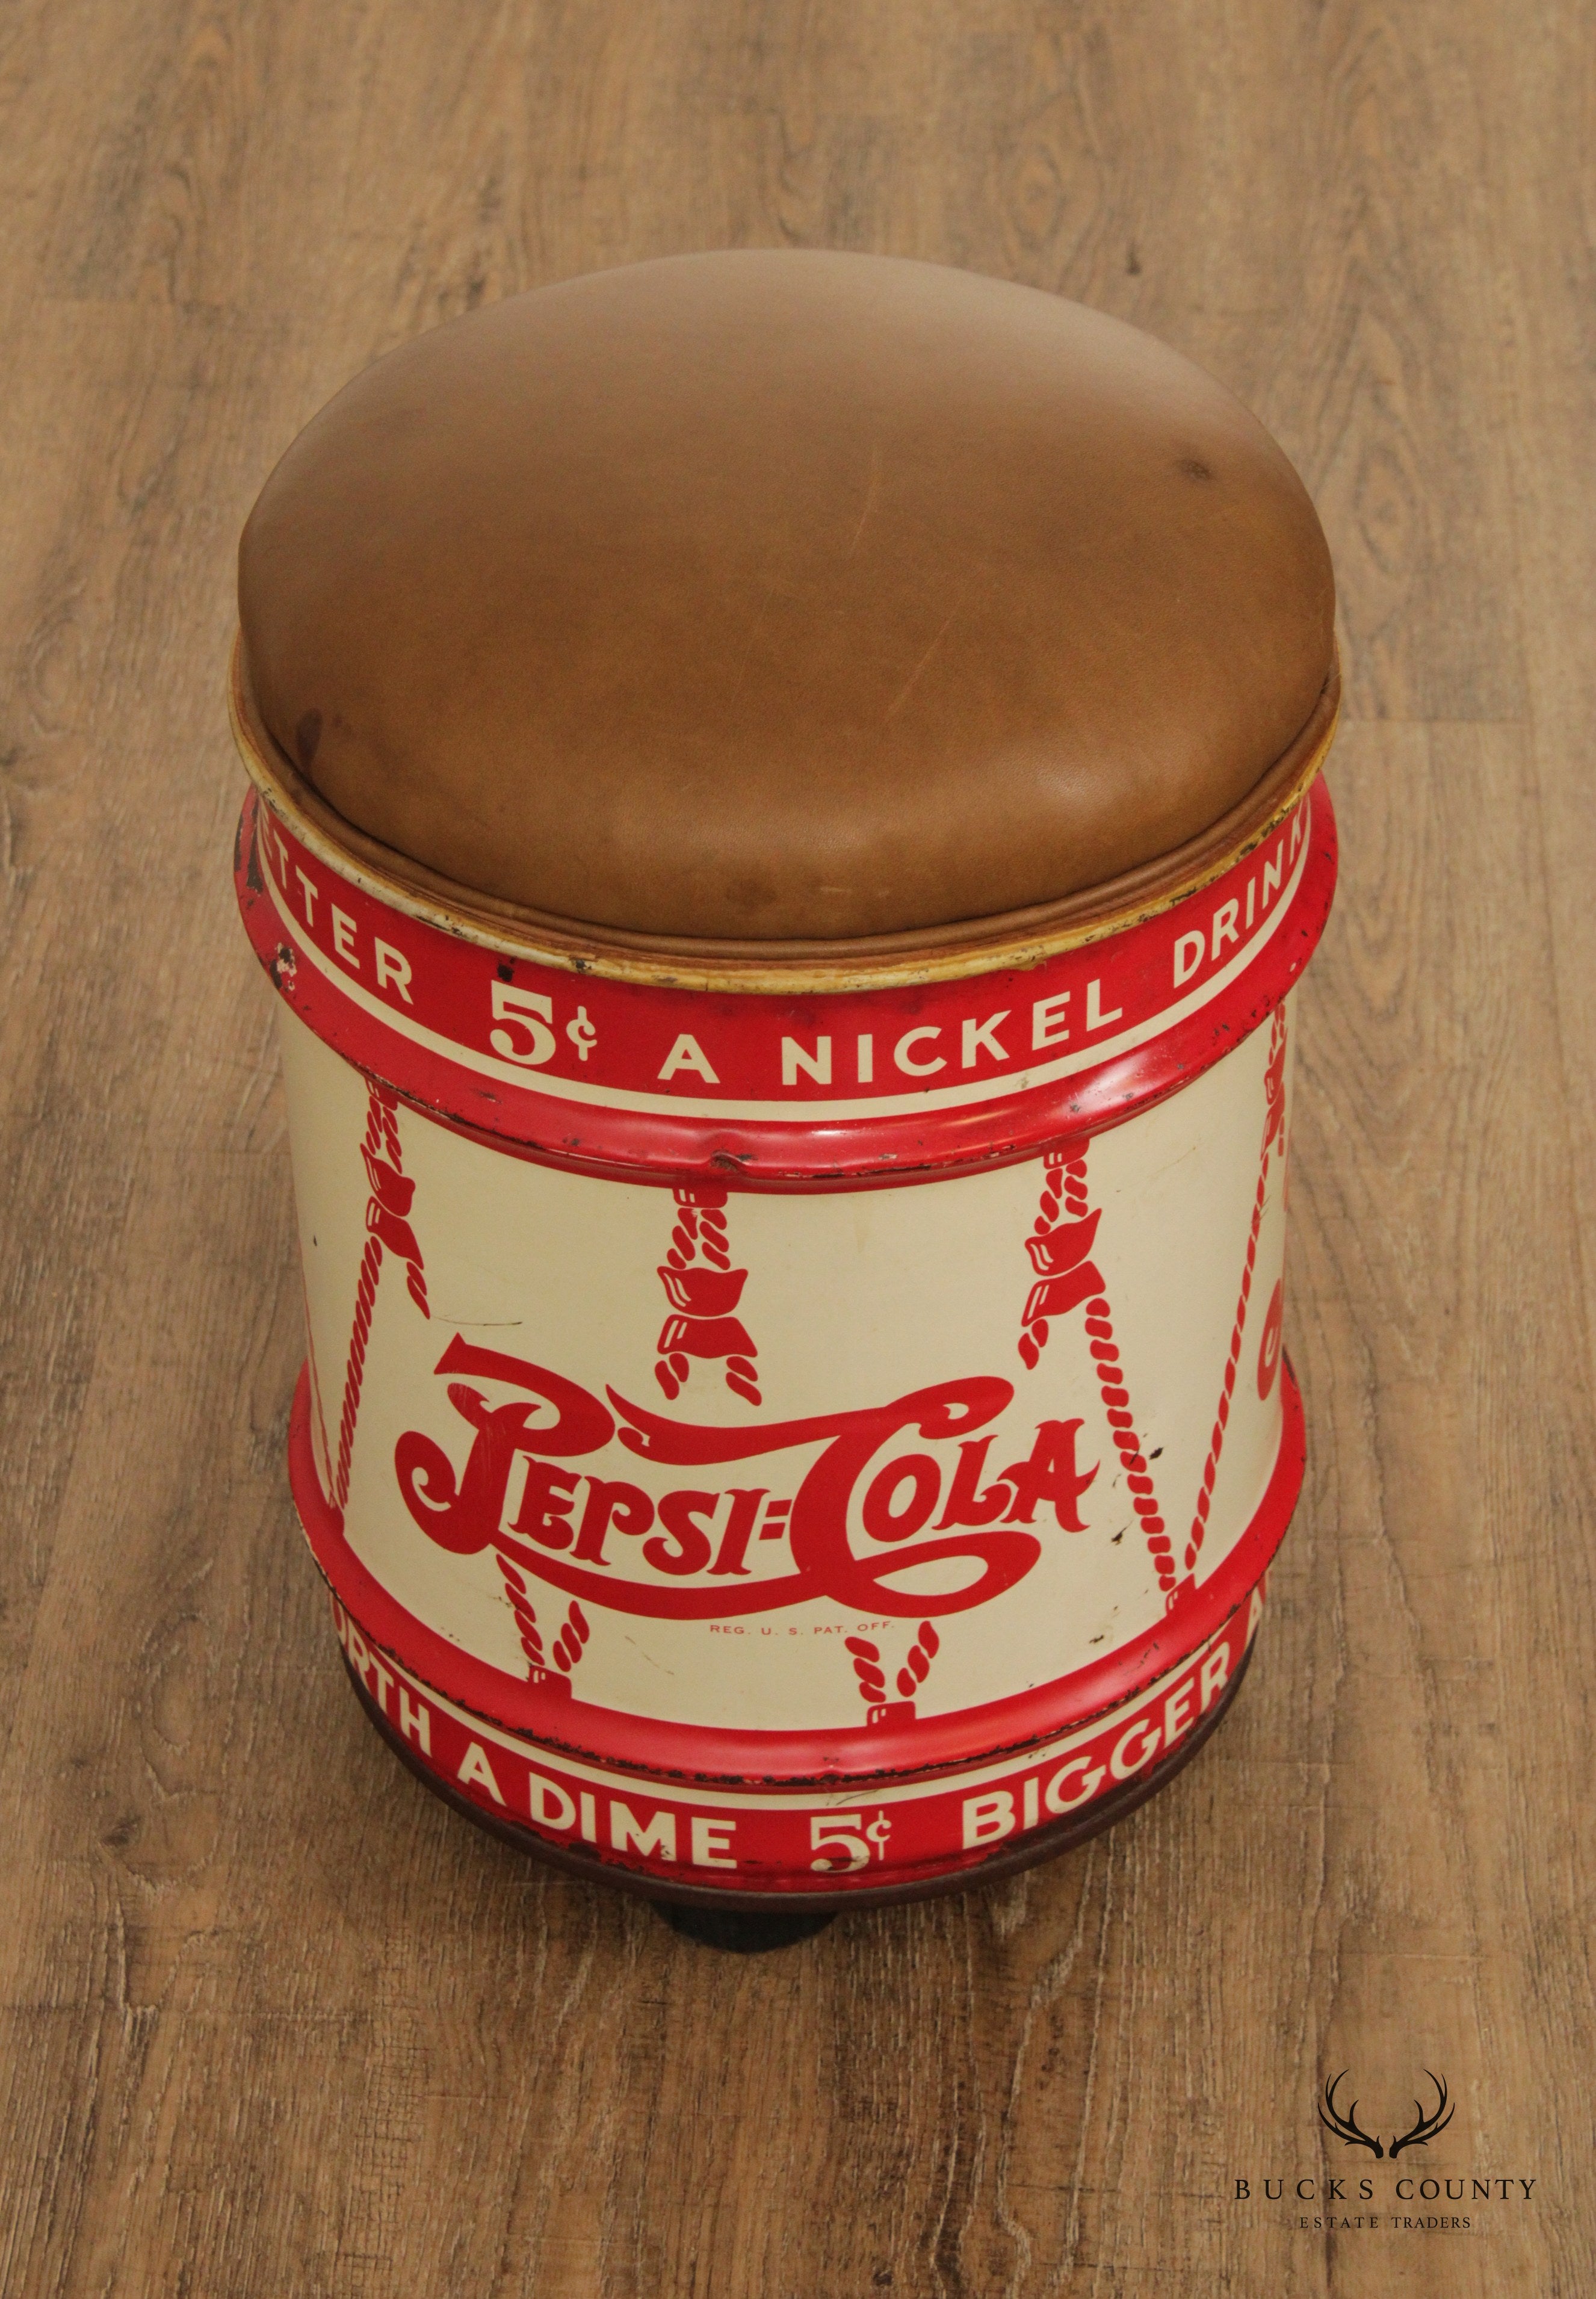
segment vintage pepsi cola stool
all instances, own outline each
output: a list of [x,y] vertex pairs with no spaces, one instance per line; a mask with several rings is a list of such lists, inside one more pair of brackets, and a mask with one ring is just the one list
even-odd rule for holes
[[1126,1813],[1193,1754],[1236,1691],[1303,1471],[1302,1414],[1280,1338],[1295,988],[1325,922],[1336,872],[1334,818],[1319,774],[1337,710],[1331,568],[1313,508],[1284,456],[1227,392],[1129,327],[1038,292],[931,266],[819,253],[678,258],[568,281],[445,326],[376,363],[308,427],[269,480],[244,535],[232,708],[248,773],[237,881],[249,936],[278,992],[310,1339],[289,1439],[293,1490],[359,1696],[394,1747],[442,1796],[545,1859],[683,1905],[791,1915],[955,1888],[1050,1854]]

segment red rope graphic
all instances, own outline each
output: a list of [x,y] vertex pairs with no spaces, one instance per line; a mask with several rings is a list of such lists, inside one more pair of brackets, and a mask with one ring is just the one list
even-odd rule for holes
[[[1022,1313],[1018,1353],[1028,1368],[1035,1369],[1048,1341],[1051,1319],[1068,1314],[1103,1285],[1101,1277],[1090,1260],[1100,1216],[1085,1214],[1084,1152],[1074,1159],[1068,1150],[1054,1150],[1043,1155],[1044,1182],[1033,1232],[1025,1243],[1037,1277]],[[1070,1219],[1059,1219],[1067,1175],[1077,1177],[1064,1208]]]
[[[529,1674],[534,1680],[547,1673],[547,1662],[535,1610],[524,1575],[502,1552],[495,1550],[506,1597],[517,1623],[522,1649],[529,1664]],[[579,1660],[591,1634],[590,1626],[579,1605],[573,1598],[554,1644],[553,1658],[564,1677],[568,1677]]]
[[370,1188],[366,1212],[368,1235],[360,1266],[346,1367],[331,1501],[341,1513],[346,1504],[366,1356],[385,1245],[406,1262],[408,1291],[424,1315],[430,1315],[420,1250],[407,1218],[416,1186],[403,1174],[395,1095],[373,1082],[370,1083],[366,1129],[361,1150]]
[[931,1623],[923,1620],[895,1680],[900,1702],[894,1706],[887,1705],[885,1667],[878,1645],[858,1635],[845,1638],[845,1648],[852,1656],[860,1694],[867,1705],[867,1722],[875,1723],[904,1717],[904,1704],[912,1704],[919,1687],[929,1674],[931,1664],[940,1648],[940,1637]]
[[1086,1185],[1086,1158],[1084,1147],[1078,1153],[1058,1150],[1045,1153],[1043,1191],[1027,1250],[1039,1279],[1026,1303],[1018,1349],[1027,1365],[1034,1370],[1048,1340],[1051,1319],[1085,1303],[1085,1330],[1109,1426],[1167,1606],[1173,1599],[1176,1581],[1171,1544],[1159,1506],[1149,1465],[1137,1435],[1113,1330],[1110,1307],[1101,1274],[1089,1258],[1101,1212],[1089,1212]]
[[365,1357],[381,1261],[381,1244],[374,1235],[368,1239],[360,1266],[352,1334],[348,1353],[333,1498],[335,1505],[342,1511],[347,1498],[353,1438],[360,1401]]
[[677,1212],[665,1263],[657,1270],[673,1312],[665,1321],[657,1345],[656,1378],[668,1398],[675,1399],[688,1379],[693,1359],[720,1361],[726,1386],[752,1405],[761,1404],[754,1342],[736,1315],[748,1271],[731,1267],[724,1187],[695,1185],[673,1191]]
[[1265,1076],[1266,1117],[1259,1174],[1242,1282],[1215,1423],[1184,1560],[1188,1576],[1194,1569],[1205,1536],[1218,1468],[1228,1421],[1253,1274],[1272,1151],[1277,1140],[1284,1156],[1284,1075],[1286,1049],[1284,1012],[1277,1007],[1273,1018],[1268,1061]]
[[915,1640],[906,1656],[906,1664],[897,1672],[896,1689],[902,1699],[913,1699],[919,1685],[924,1682],[929,1672],[931,1663],[939,1649],[940,1639],[930,1622],[921,1622]]
[[[1159,1506],[1151,1470],[1138,1437],[1113,1330],[1111,1311],[1105,1290],[1086,1301],[1085,1330],[1095,1366],[1106,1416],[1166,1604],[1171,1600],[1176,1585],[1172,1548]],[[1087,1206],[1085,1153],[1066,1166],[1065,1207],[1076,1218],[1084,1217]]]
[[545,1656],[535,1610],[531,1604],[526,1581],[519,1570],[501,1552],[495,1551],[504,1586],[504,1592],[517,1623],[523,1652],[533,1665],[539,1668],[546,1666]]
[[1100,1294],[1086,1303],[1085,1332],[1095,1364],[1105,1413],[1166,1604],[1172,1602],[1176,1582],[1171,1546],[1159,1506],[1150,1466],[1138,1439],[1113,1332],[1110,1307],[1106,1295]]

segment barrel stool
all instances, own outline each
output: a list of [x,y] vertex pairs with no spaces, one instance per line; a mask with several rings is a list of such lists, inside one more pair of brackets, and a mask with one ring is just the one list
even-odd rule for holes
[[1041,292],[925,264],[819,252],[679,257],[569,279],[445,325],[376,361],[308,425],[269,478],[243,534],[230,706],[247,771],[236,878],[247,933],[278,995],[309,1340],[288,1440],[292,1490],[358,1697],[395,1752],[455,1809],[548,1863],[665,1901],[677,1927],[733,1946],[802,1936],[837,1910],[963,1888],[1076,1845],[1164,1786],[1223,1719],[1243,1675],[1304,1465],[1302,1410],[1280,1337],[1295,992],[1332,901],[1336,836],[1321,770],[1338,708],[1330,559],[1305,489],[1258,421],[1185,359],[1120,322]]

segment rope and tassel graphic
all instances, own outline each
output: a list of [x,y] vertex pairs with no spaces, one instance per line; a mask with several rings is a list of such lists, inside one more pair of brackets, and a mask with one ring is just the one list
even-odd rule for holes
[[1219,1460],[1227,1427],[1252,1281],[1272,1158],[1276,1146],[1283,1159],[1286,1154],[1284,1075],[1287,1051],[1287,1033],[1284,1008],[1275,1008],[1265,1080],[1266,1116],[1259,1173],[1242,1280],[1214,1426],[1184,1559],[1186,1574],[1193,1574],[1203,1544]]
[[888,1703],[885,1662],[879,1647],[873,1640],[856,1635],[844,1639],[845,1648],[852,1658],[860,1696],[867,1705],[867,1722],[872,1725],[912,1720],[915,1713],[913,1704],[919,1687],[925,1682],[940,1646],[940,1637],[930,1621],[922,1621],[895,1679],[897,1703]]
[[[354,1309],[347,1354],[332,1499],[341,1514],[346,1506],[368,1347],[385,1253],[404,1263],[408,1293],[424,1317],[431,1317],[421,1249],[410,1219],[417,1184],[403,1174],[395,1095],[370,1081],[366,1128],[360,1150],[370,1188],[365,1216],[367,1234],[357,1278]],[[574,1599],[553,1639],[552,1656],[545,1654],[542,1633],[524,1576],[508,1558],[495,1549],[506,1600],[515,1619],[530,1679],[569,1693],[571,1676],[590,1638],[590,1624]]]
[[732,1267],[725,1208],[728,1192],[721,1186],[678,1186],[673,1192],[677,1215],[665,1262],[657,1271],[673,1312],[665,1319],[657,1345],[656,1379],[668,1398],[674,1400],[687,1382],[694,1361],[719,1362],[726,1387],[752,1405],[761,1403],[754,1341],[736,1315],[748,1271]]
[[[1090,1259],[1102,1208],[1088,1209],[1086,1150],[1046,1152],[1042,1198],[1027,1249],[1038,1276],[1023,1311],[1018,1349],[1027,1368],[1035,1370],[1047,1344],[1051,1321],[1085,1305],[1085,1330],[1106,1418],[1167,1609],[1176,1603],[1181,1581],[1148,1457],[1138,1434],[1106,1283]],[[1277,1008],[1273,1017],[1265,1080],[1266,1116],[1260,1162],[1243,1275],[1217,1415],[1182,1564],[1185,1581],[1191,1581],[1203,1544],[1235,1382],[1273,1153],[1284,1154],[1284,1074],[1287,1040],[1284,1011]]]
[[1086,1148],[1057,1150],[1045,1153],[1043,1198],[1027,1249],[1038,1276],[1025,1307],[1018,1350],[1028,1368],[1035,1369],[1049,1339],[1050,1321],[1085,1305],[1085,1328],[1108,1424],[1167,1607],[1173,1600],[1176,1586],[1172,1548],[1132,1411],[1105,1282],[1096,1265],[1087,1257],[1094,1244],[1102,1209],[1088,1210]]
[[1036,1277],[1022,1313],[1018,1353],[1028,1369],[1035,1369],[1048,1341],[1052,1320],[1066,1315],[1102,1288],[1102,1279],[1091,1259],[1101,1208],[1087,1214],[1085,1186],[1085,1156],[1084,1148],[1077,1155],[1063,1150],[1049,1150],[1043,1158],[1044,1180],[1037,1216],[1026,1244]]
[[561,1675],[552,1678],[540,1627],[525,1577],[510,1558],[495,1549],[507,1599],[518,1626],[522,1650],[528,1661],[529,1679],[569,1692],[570,1674],[579,1661],[592,1631],[580,1606],[573,1598],[553,1643],[553,1659]]
[[367,1237],[358,1274],[352,1331],[347,1354],[331,1500],[341,1515],[347,1502],[353,1441],[360,1405],[366,1354],[385,1249],[405,1264],[409,1294],[426,1318],[430,1316],[421,1252],[409,1218],[416,1184],[403,1174],[397,1125],[397,1097],[373,1081],[370,1083],[366,1130],[361,1148],[370,1192],[366,1208]]

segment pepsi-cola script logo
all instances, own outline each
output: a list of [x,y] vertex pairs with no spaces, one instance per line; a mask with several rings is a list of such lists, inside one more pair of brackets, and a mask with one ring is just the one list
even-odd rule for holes
[[[1078,1420],[1042,1422],[1027,1456],[993,1472],[987,1465],[994,1432],[977,1434],[1011,1403],[1013,1384],[994,1375],[943,1382],[877,1407],[741,1428],[669,1421],[606,1390],[607,1404],[553,1370],[454,1337],[436,1365],[453,1406],[474,1433],[463,1472],[432,1437],[413,1430],[399,1438],[394,1461],[401,1491],[414,1522],[441,1548],[467,1556],[490,1546],[550,1584],[614,1610],[679,1618],[717,1619],[827,1598],[859,1611],[901,1617],[954,1614],[987,1602],[1018,1582],[1039,1559],[1042,1528],[1085,1531],[1079,1504],[1098,1469],[1076,1465]],[[686,1484],[654,1497],[631,1480],[561,1466],[618,1442],[639,1460],[684,1468],[771,1461],[765,1484],[748,1473],[735,1485]],[[894,1589],[891,1576],[947,1562],[974,1569],[974,1578],[938,1594]],[[779,1456],[820,1446],[790,1498],[782,1495]],[[750,1560],[751,1544],[784,1540],[791,1570],[757,1573]],[[491,1404],[472,1378],[521,1391],[515,1402]],[[864,1549],[856,1551],[850,1528],[857,1516]]]

